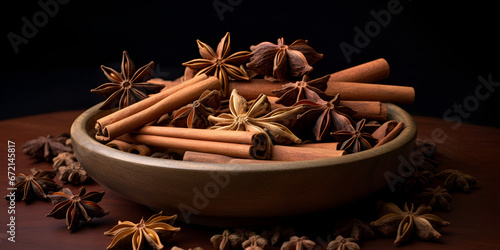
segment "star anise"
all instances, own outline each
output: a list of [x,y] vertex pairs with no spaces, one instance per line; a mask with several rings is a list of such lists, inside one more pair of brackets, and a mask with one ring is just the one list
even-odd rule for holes
[[353,238],[344,238],[343,236],[339,235],[336,238],[328,243],[327,250],[360,250],[360,249],[359,245],[354,241],[357,241]]
[[230,34],[228,31],[218,44],[216,52],[209,46],[197,39],[200,54],[202,58],[189,61],[182,64],[182,65],[197,71],[196,76],[202,74],[213,75],[217,77],[221,84],[221,89],[223,96],[226,96],[227,89],[227,85],[229,81],[229,76],[237,80],[250,80],[245,70],[239,67],[251,57],[252,53],[248,51],[242,51],[229,55],[230,51]]
[[263,42],[257,45],[251,46],[250,49],[253,53],[249,63],[247,63],[247,67],[260,75],[267,76],[273,76],[279,80],[285,80],[289,76],[296,77],[300,77],[311,72],[313,68],[309,65],[312,65],[323,58],[323,54],[317,53],[313,48],[308,45],[308,41],[300,39],[286,46],[283,38],[279,38],[276,45],[270,42]]
[[356,124],[356,128],[354,128],[349,124],[347,130],[338,130],[331,133],[333,137],[341,142],[339,145],[339,150],[344,150],[348,152],[354,153],[369,149],[373,147],[377,143],[377,139],[373,138],[369,133],[363,132],[364,127],[366,120],[362,119]]
[[[15,188],[15,201],[24,201],[29,203],[36,199],[46,199],[48,193],[56,191],[62,189],[53,179],[57,173],[53,171],[43,171],[36,169],[31,169],[32,175],[26,175],[21,173],[16,176],[16,184],[12,187]],[[5,197],[6,199],[10,199],[9,197]]]
[[448,211],[451,209],[450,202],[452,199],[451,195],[449,194],[447,189],[441,186],[437,186],[439,187],[433,188],[429,187],[429,188],[424,189],[420,195],[419,193],[419,198],[423,200],[426,203],[433,208],[438,208],[443,209]]
[[267,239],[264,238],[259,235],[252,235],[254,236],[250,236],[246,241],[245,240],[242,244],[243,249],[248,250],[263,250],[268,244],[268,243]]
[[219,234],[212,236],[210,240],[213,245],[216,249],[221,250],[238,249],[242,241],[241,237],[239,235],[233,234],[228,230],[224,230],[222,234]]
[[60,166],[66,166],[72,163],[73,162],[77,161],[76,157],[73,152],[62,152],[52,159],[53,161],[53,165],[54,171],[58,170]]
[[146,82],[152,76],[154,65],[153,61],[136,70],[134,64],[125,50],[123,53],[120,73],[113,69],[102,65],[101,68],[105,75],[111,82],[103,84],[96,88],[91,90],[91,92],[107,97],[106,101],[101,105],[100,109],[109,109],[114,108],[117,106],[121,109],[143,99],[147,98],[149,94],[153,94],[159,92],[165,85]]
[[404,184],[405,184],[405,192],[407,193],[411,191],[418,191],[425,188],[429,187],[432,181],[433,176],[434,177],[432,172],[428,171],[414,171],[406,180]]
[[292,236],[289,241],[283,243],[280,250],[311,250],[315,248],[316,247],[316,243],[305,236],[300,237],[296,236]]
[[81,187],[76,195],[72,193],[70,189],[64,187],[61,192],[56,192],[48,196],[55,206],[46,216],[55,218],[56,219],[65,219],[67,228],[69,230],[73,230],[78,227],[80,220],[87,222],[91,221],[91,219],[95,217],[100,218],[110,213],[100,207],[97,203],[100,202],[105,193],[104,191],[100,192],[93,191],[86,193],[86,188]]
[[301,100],[306,99],[315,102],[322,100],[330,99],[331,97],[324,93],[328,86],[327,83],[330,75],[323,76],[323,77],[312,80],[309,79],[309,75],[305,74],[302,80],[291,83],[284,84],[280,90],[272,91],[279,99],[275,102],[286,106],[291,106],[297,102]]
[[236,90],[233,90],[230,99],[229,107],[230,113],[225,113],[218,116],[209,116],[208,120],[216,124],[211,129],[247,131],[263,133],[267,133],[273,141],[279,144],[288,144],[299,143],[302,141],[290,131],[287,127],[295,121],[298,114],[304,110],[302,106],[289,107],[274,110],[270,112],[270,103],[266,95],[262,94],[249,106],[245,98],[239,95]]
[[353,123],[350,116],[356,113],[352,109],[339,105],[340,100],[339,95],[338,93],[334,98],[329,101],[320,100],[319,102],[314,102],[307,100],[302,100],[293,105],[306,105],[309,109],[298,117],[298,121],[301,122],[315,121],[313,131],[316,141],[321,141],[331,134],[329,132],[340,130],[349,130]]
[[174,236],[180,229],[179,227],[174,227],[172,226],[178,215],[169,216],[165,216],[160,212],[150,217],[147,221],[142,218],[138,224],[128,221],[120,221],[110,230],[103,234],[114,237],[107,249],[122,249],[126,248],[139,249],[149,248],[154,249],[163,249],[162,239],[168,239]]
[[51,134],[45,137],[38,137],[40,138],[30,140],[23,145],[23,153],[32,157],[40,160],[44,160],[49,162],[60,153],[64,152],[68,152],[72,151],[72,148],[65,145],[65,143],[68,138],[66,134],[64,134],[54,138]]
[[392,236],[396,234],[396,238],[394,244],[398,246],[409,241],[413,235],[417,236],[419,239],[426,240],[439,239],[441,235],[436,229],[449,225],[450,223],[441,219],[437,216],[429,213],[432,209],[431,207],[423,204],[419,206],[417,210],[413,213],[413,204],[409,210],[407,204],[404,205],[404,211],[402,210],[396,205],[392,203],[386,203],[382,206],[386,214],[379,219],[370,223],[371,226],[379,231],[386,236]]
[[276,226],[269,230],[264,230],[261,235],[270,241],[271,245],[275,245],[283,242],[287,239],[288,239],[294,235],[295,235],[295,232],[293,228],[286,228],[282,226]]
[[439,165],[439,162],[433,159],[436,151],[436,147],[435,143],[427,141],[417,138],[416,145],[415,149],[410,156],[410,161],[413,167],[414,167],[419,171],[429,171],[436,174],[436,170]]
[[59,180],[60,180],[64,183],[71,183],[75,185],[80,185],[84,183],[90,179],[86,172],[83,168],[78,161],[74,161],[62,166],[60,166],[58,170],[60,175]]
[[346,220],[337,223],[336,226],[335,235],[341,235],[347,238],[351,238],[355,241],[370,239],[374,239],[375,235],[373,231],[370,227],[368,223],[358,219],[354,218]]
[[437,177],[444,180],[444,187],[445,187],[449,190],[459,190],[464,192],[468,192],[470,191],[470,187],[478,184],[479,182],[476,178],[471,175],[465,173],[461,171],[453,169],[447,169],[438,173],[436,176]]
[[202,94],[198,100],[179,109],[173,114],[173,118],[170,123],[170,125],[179,127],[198,128],[208,128],[211,124],[208,120],[208,115],[214,115],[216,110],[220,107],[221,92],[217,90],[213,90],[211,91],[207,90]]

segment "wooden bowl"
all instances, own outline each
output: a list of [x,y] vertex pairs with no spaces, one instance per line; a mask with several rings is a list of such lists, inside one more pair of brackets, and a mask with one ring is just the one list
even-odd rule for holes
[[72,142],[77,159],[92,178],[100,184],[128,199],[154,209],[178,214],[180,219],[188,223],[219,225],[221,221],[238,221],[242,218],[265,218],[287,216],[322,211],[353,202],[382,189],[388,185],[386,178],[389,173],[398,174],[398,166],[403,164],[402,157],[408,161],[409,153],[413,150],[417,130],[414,120],[407,112],[393,104],[387,104],[389,119],[405,122],[406,126],[397,138],[384,145],[373,149],[339,157],[295,162],[283,162],[264,164],[226,164],[204,163],[159,159],[127,153],[105,146],[94,139],[95,132],[94,127],[95,121],[107,113],[98,109],[99,105],[92,107],[79,116],[74,122],[71,128]]

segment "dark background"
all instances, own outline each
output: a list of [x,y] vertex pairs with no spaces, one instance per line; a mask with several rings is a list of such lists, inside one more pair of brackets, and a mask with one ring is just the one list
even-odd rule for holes
[[[7,37],[10,31],[21,36],[24,17],[31,20],[42,9],[36,1],[10,1],[2,6],[1,87],[1,119],[68,109],[85,109],[101,101],[105,97],[91,94],[89,90],[107,81],[100,69],[101,64],[119,69],[122,51],[127,50],[138,68],[152,60],[156,63],[154,76],[172,80],[183,74],[181,63],[199,57],[195,40],[199,39],[214,47],[227,31],[231,32],[232,51],[249,50],[249,46],[264,41],[276,42],[277,38],[284,37],[287,45],[298,39],[307,39],[312,47],[326,56],[314,66],[313,78],[382,57],[387,59],[391,67],[391,75],[383,83],[412,86],[416,89],[417,96],[414,104],[402,106],[412,114],[442,117],[447,110],[475,95],[475,89],[480,83],[477,77],[492,75],[493,81],[500,81],[498,37],[498,13],[495,3],[465,2],[442,3],[404,0],[399,1],[403,9],[401,13],[391,16],[391,20],[359,53],[351,56],[352,61],[348,63],[339,46],[342,41],[354,46],[355,27],[362,29],[375,18],[369,12],[386,10],[388,1],[253,1],[249,0],[167,1],[113,1],[74,0],[64,4],[58,4],[59,8],[26,44],[20,44],[16,54]],[[487,125],[498,126],[499,90],[480,103],[477,109],[462,117],[464,122]],[[213,4],[228,8],[225,12],[217,11]]]

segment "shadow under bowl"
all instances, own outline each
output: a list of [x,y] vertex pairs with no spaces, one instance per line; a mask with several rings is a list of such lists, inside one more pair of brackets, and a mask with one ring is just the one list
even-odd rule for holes
[[387,175],[398,174],[398,167],[402,162],[400,157],[407,159],[414,146],[417,130],[414,120],[406,111],[393,104],[387,104],[388,119],[405,122],[405,128],[395,139],[379,147],[357,153],[331,158],[294,162],[271,162],[267,164],[227,164],[205,163],[160,159],[123,152],[106,146],[94,139],[95,132],[94,125],[96,120],[110,112],[99,110],[99,105],[94,106],[83,113],[75,120],[71,128],[72,143],[76,157],[86,171],[96,182],[130,200],[147,206],[153,209],[179,214],[179,219],[189,223],[212,225],[221,225],[222,221],[239,223],[243,220],[252,220],[295,215],[327,210],[357,201],[388,186]]

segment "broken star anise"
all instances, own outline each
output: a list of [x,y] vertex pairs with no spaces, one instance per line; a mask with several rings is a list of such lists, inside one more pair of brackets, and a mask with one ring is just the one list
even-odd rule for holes
[[80,185],[84,183],[90,179],[86,172],[77,160],[72,162],[68,162],[70,163],[62,166],[60,166],[58,170],[60,175],[59,180],[60,180],[64,183],[70,183],[76,185]]
[[224,113],[217,116],[209,116],[209,120],[215,124],[211,129],[227,130],[246,131],[262,133],[267,133],[273,141],[279,144],[288,144],[299,143],[302,141],[286,127],[295,121],[298,114],[303,110],[303,106],[288,107],[277,109],[270,112],[270,103],[266,95],[262,94],[249,106],[247,100],[238,94],[236,90],[233,90],[230,99],[229,105],[230,113]]
[[377,143],[377,139],[373,138],[370,134],[363,131],[365,124],[366,120],[362,119],[357,123],[355,129],[352,125],[348,125],[348,130],[338,130],[330,134],[340,142],[338,150],[344,150],[348,152],[354,153],[369,149],[373,147]]
[[407,204],[404,205],[404,210],[402,210],[396,205],[392,203],[385,203],[383,206],[383,210],[386,214],[377,220],[370,223],[371,226],[379,231],[386,236],[392,236],[396,234],[396,238],[394,244],[398,246],[409,241],[413,235],[417,236],[420,240],[426,240],[439,239],[441,235],[436,229],[449,225],[450,223],[441,219],[437,216],[429,213],[432,209],[431,207],[423,204],[422,203],[414,213],[413,208],[414,210],[413,204],[409,210]]
[[284,80],[288,78],[288,76],[295,77],[300,77],[311,72],[313,68],[309,65],[312,65],[323,58],[323,54],[317,53],[313,48],[308,45],[308,41],[300,39],[286,46],[283,38],[279,38],[276,45],[270,42],[262,42],[257,45],[251,46],[250,49],[253,53],[249,63],[246,66],[260,75],[265,76],[272,76],[280,80]]
[[163,249],[162,239],[167,239],[172,237],[181,229],[177,227],[172,226],[178,215],[168,216],[164,216],[162,211],[150,217],[146,222],[143,218],[137,224],[130,221],[120,221],[110,230],[105,232],[104,235],[113,236],[112,242],[110,244],[106,249],[127,249],[131,248],[135,250],[147,248],[156,249]]
[[[53,179],[57,173],[53,171],[43,171],[36,169],[31,169],[33,175],[26,175],[21,173],[16,176],[16,183],[13,187],[15,190],[15,201],[24,201],[29,203],[36,199],[46,199],[49,192],[53,192],[61,189],[61,185],[60,187]],[[6,199],[10,199],[9,197],[5,197]]]
[[152,61],[140,68],[136,71],[134,64],[125,50],[123,53],[120,73],[113,69],[102,65],[101,68],[105,75],[111,82],[103,84],[96,88],[91,90],[91,92],[107,97],[106,101],[101,105],[100,109],[109,109],[114,108],[117,106],[121,109],[143,99],[147,98],[149,94],[158,93],[165,85],[145,82],[151,78],[153,72],[154,64]]
[[305,105],[308,110],[302,114],[298,116],[298,121],[302,122],[315,121],[313,131],[316,141],[321,141],[331,134],[329,132],[340,130],[349,130],[353,123],[350,117],[356,112],[351,109],[340,105],[339,93],[334,98],[329,101],[321,100],[317,102],[313,102],[308,100],[302,100],[293,105]]
[[279,99],[275,102],[286,106],[291,106],[302,99],[306,99],[315,102],[332,98],[323,92],[328,88],[327,82],[331,75],[322,76],[323,77],[312,80],[309,79],[309,75],[306,74],[301,81],[297,81],[293,83],[288,83],[284,84],[280,90],[272,91]]
[[220,107],[221,97],[221,92],[217,90],[213,90],[211,91],[207,90],[201,95],[199,99],[190,104],[183,107],[174,112],[173,117],[174,118],[170,121],[170,125],[179,127],[196,128],[208,128],[211,124],[208,120],[208,115],[214,115],[216,110]]
[[230,34],[228,31],[218,44],[216,52],[208,45],[198,40],[197,41],[199,52],[202,58],[196,59],[181,64],[198,72],[194,75],[196,76],[202,74],[213,75],[217,77],[221,84],[221,89],[223,96],[227,96],[227,87],[229,80],[229,76],[237,80],[249,80],[249,77],[244,69],[239,67],[251,57],[252,53],[248,51],[242,51],[229,55],[230,51]]
[[57,137],[53,137],[51,134],[45,137],[42,136],[36,139],[32,139],[27,142],[22,146],[23,150],[23,153],[32,157],[40,160],[44,160],[49,162],[60,153],[73,151],[71,147],[64,145],[69,136],[65,134],[63,134]]
[[436,178],[437,177],[444,180],[444,187],[445,187],[449,190],[459,190],[465,192],[469,192],[471,187],[472,186],[477,185],[479,182],[476,178],[459,170],[453,169],[446,169],[436,174]]
[[105,191],[99,192],[94,191],[86,193],[86,188],[81,187],[77,194],[73,194],[69,188],[63,188],[61,192],[56,192],[48,196],[55,206],[46,216],[55,218],[56,219],[65,219],[67,228],[69,230],[73,230],[77,228],[81,219],[82,221],[88,222],[95,217],[100,218],[110,213],[100,207],[97,203],[100,202],[105,193],[103,192]]
[[336,239],[329,242],[326,249],[329,250],[360,250],[360,249],[359,245],[354,241],[357,241],[353,238],[344,238],[343,236],[339,235],[335,238]]

